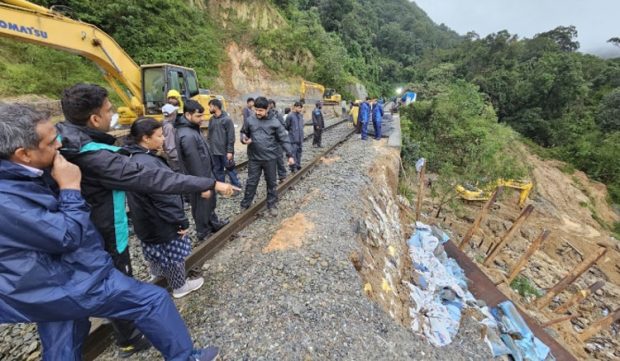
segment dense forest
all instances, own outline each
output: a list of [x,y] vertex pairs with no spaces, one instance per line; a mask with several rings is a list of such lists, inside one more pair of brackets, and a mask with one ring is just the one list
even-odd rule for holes
[[[418,64],[420,75],[414,82],[418,88],[424,89],[424,84],[439,80],[449,83],[463,80],[476,86],[495,110],[498,122],[509,125],[533,143],[533,148],[543,155],[561,159],[608,185],[611,197],[617,204],[620,199],[620,59],[605,60],[595,56],[578,53],[577,30],[571,26],[561,26],[528,39],[519,39],[517,35],[502,31],[481,39],[474,33],[467,34],[466,38],[455,47],[427,54]],[[429,92],[421,92],[422,98],[432,100],[436,94]]]
[[[567,24],[527,39],[503,30],[482,38],[473,32],[460,36],[443,25],[437,25],[414,3],[404,0],[255,0],[256,6],[272,6],[289,25],[253,32],[241,21],[223,30],[215,19],[220,15],[206,11],[209,1],[163,0],[35,0],[41,6],[64,5],[71,17],[95,24],[114,37],[138,63],[173,62],[195,68],[206,86],[213,84],[221,64],[226,61],[224,48],[230,40],[252,49],[273,72],[284,77],[297,75],[336,88],[347,98],[347,86],[358,82],[364,84],[372,95],[392,97],[397,86],[409,86],[418,91],[420,101],[402,117],[405,128],[405,159],[427,156],[444,173],[464,178],[481,180],[523,174],[525,167],[508,155],[499,155],[498,150],[510,147],[517,137],[509,129],[514,129],[541,155],[561,159],[607,184],[613,201],[620,201],[620,59],[607,60],[578,52],[577,29]],[[0,95],[35,93],[56,96],[66,85],[80,81],[102,82],[97,69],[86,61],[65,53],[0,39]]]

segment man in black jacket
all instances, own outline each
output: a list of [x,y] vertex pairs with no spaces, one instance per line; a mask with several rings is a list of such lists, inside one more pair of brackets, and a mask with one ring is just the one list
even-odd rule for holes
[[315,108],[312,113],[312,121],[314,130],[313,137],[313,146],[318,147],[322,147],[321,142],[322,144],[322,132],[324,127],[325,127],[323,115],[321,111],[321,106],[322,108],[321,102],[317,102]]
[[[200,124],[202,123],[205,109],[197,101],[189,99],[184,105],[184,115],[175,121],[177,151],[182,170],[186,174],[202,177],[215,178],[212,156],[211,152],[205,139],[200,132]],[[215,209],[217,204],[217,198],[215,194],[207,199],[201,197],[200,193],[195,192],[191,192],[190,197],[190,201],[197,234],[197,238],[201,241],[205,240],[228,223],[228,221],[220,221],[215,213]]]
[[[105,250],[110,254],[116,268],[128,275],[132,275],[128,242],[128,224],[125,209],[125,191],[135,191],[161,193],[181,193],[200,192],[205,197],[210,197],[214,190],[221,191],[230,186],[222,183],[216,183],[213,177],[192,177],[176,173],[168,169],[146,168],[130,160],[121,148],[114,146],[116,138],[106,133],[109,129],[114,111],[106,89],[94,84],[79,84],[64,90],[61,105],[66,120],[56,126],[62,141],[61,153],[65,158],[79,167],[82,173],[81,187],[83,195],[91,207],[91,219],[103,237]],[[121,349],[121,355],[127,356],[150,346],[144,337],[135,327],[132,322],[121,320],[113,320],[113,325],[116,332],[117,344]]]
[[288,114],[285,124],[285,128],[288,130],[292,153],[296,163],[292,165],[290,167],[291,172],[293,173],[301,169],[301,165],[302,147],[304,139],[304,121],[302,112],[303,106],[300,102],[295,102],[293,106],[292,112]]
[[222,110],[222,102],[218,99],[213,99],[209,101],[209,111],[212,116],[209,122],[207,141],[211,152],[214,165],[214,171],[216,179],[221,182],[225,182],[225,176],[227,171],[233,185],[237,187],[241,187],[234,167],[229,167],[230,171],[226,169],[226,165],[234,161],[234,154],[235,132],[233,122],[228,113]]
[[268,111],[269,106],[267,98],[259,97],[254,101],[255,114],[247,119],[241,130],[241,142],[248,145],[248,179],[246,185],[244,198],[241,202],[241,209],[248,209],[254,198],[261,174],[264,173],[267,186],[267,205],[270,215],[277,216],[276,204],[277,200],[277,163],[276,159],[281,156],[283,147],[288,159],[289,166],[294,164],[287,132],[285,128],[275,116],[273,112]]
[[[286,168],[284,162],[284,153],[282,150],[281,156],[276,159],[278,179],[281,183],[286,179],[287,173]],[[276,109],[276,105],[275,100],[269,98],[269,107],[268,111],[273,113],[273,116],[277,118],[284,127],[285,125],[284,118],[280,112]]]

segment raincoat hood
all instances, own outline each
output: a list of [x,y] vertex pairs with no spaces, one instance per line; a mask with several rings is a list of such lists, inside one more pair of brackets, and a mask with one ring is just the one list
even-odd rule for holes
[[178,104],[179,109],[179,113],[182,114],[184,109],[184,103],[181,95],[178,90],[172,89],[168,91],[166,100],[167,99],[171,97],[177,99],[179,102],[179,106]]

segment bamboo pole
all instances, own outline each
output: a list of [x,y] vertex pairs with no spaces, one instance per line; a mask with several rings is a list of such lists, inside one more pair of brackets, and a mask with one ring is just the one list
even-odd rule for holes
[[554,286],[542,296],[535,301],[535,306],[539,309],[541,309],[550,303],[554,296],[561,292],[572,283],[602,257],[606,252],[608,248],[600,248],[595,252],[593,253],[579,264]]
[[599,332],[606,328],[610,327],[616,321],[620,320],[620,308],[618,308],[607,316],[592,323],[592,324],[577,336],[582,342],[584,342]]
[[516,276],[520,273],[521,269],[525,266],[532,255],[538,250],[542,243],[549,237],[550,231],[544,229],[540,234],[530,245],[526,251],[516,263],[513,267],[506,280],[506,283],[509,285]]
[[475,233],[478,229],[482,221],[488,212],[491,207],[495,202],[497,198],[501,193],[504,188],[500,186],[494,191],[491,197],[485,204],[479,213],[478,216],[464,237],[459,246],[459,250],[463,250],[467,244],[471,241],[471,239]]
[[487,257],[484,261],[483,265],[488,267],[498,255],[501,251],[506,243],[511,239],[521,226],[534,210],[534,206],[530,204],[524,209],[508,231],[500,240]]
[[569,310],[571,307],[580,303],[593,293],[600,289],[604,286],[605,282],[603,281],[597,281],[584,290],[581,290],[576,293],[567,301],[556,309],[553,311],[556,313],[563,313]]
[[421,207],[423,198],[424,184],[424,180],[426,161],[422,166],[421,170],[420,171],[419,177],[418,194],[416,208],[416,218],[415,216],[416,222],[420,220]]

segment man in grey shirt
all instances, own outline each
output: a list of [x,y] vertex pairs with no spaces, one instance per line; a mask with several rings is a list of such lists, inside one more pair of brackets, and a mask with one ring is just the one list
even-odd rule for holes
[[247,107],[243,109],[243,119],[244,125],[248,118],[254,114],[254,98],[250,97],[248,97],[246,103],[247,103]]

